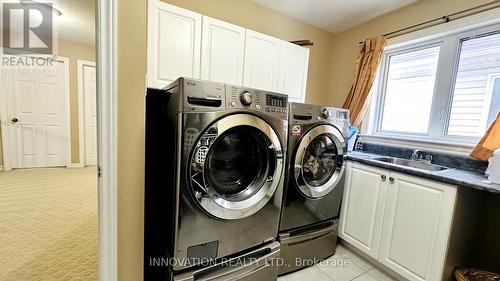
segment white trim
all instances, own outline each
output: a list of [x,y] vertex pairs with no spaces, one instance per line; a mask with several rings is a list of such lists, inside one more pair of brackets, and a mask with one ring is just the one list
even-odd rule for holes
[[4,171],[11,171],[11,165],[10,158],[8,154],[10,153],[10,149],[6,141],[10,138],[9,131],[5,123],[8,119],[8,115],[7,108],[8,110],[7,101],[7,97],[5,87],[6,87],[5,78],[6,73],[1,67],[0,72],[0,123],[2,142],[2,154],[3,162],[4,166],[3,167]]
[[85,104],[83,84],[84,75],[83,71],[83,67],[87,65],[88,66],[96,67],[96,63],[92,61],[83,60],[77,59],[77,81],[78,87],[78,116],[79,138],[79,161],[82,165],[86,165],[86,159],[85,150],[86,146],[85,127],[85,108],[84,104]]
[[100,174],[98,178],[99,244],[99,278],[103,281],[118,281],[117,234],[117,121],[116,113],[117,109],[117,49],[116,45],[117,39],[117,0],[109,1],[98,1],[97,14],[97,75],[98,151],[98,169]]
[[[1,68],[0,83],[0,124],[2,135],[2,147],[4,171],[11,171],[16,161],[15,156],[12,151],[12,146],[16,145],[14,140],[10,139],[13,137],[11,129],[6,125],[9,119],[10,110],[8,98],[6,92],[6,87],[8,86],[6,74],[5,70]],[[67,133],[68,141],[66,144],[66,167],[71,166],[71,137],[70,104],[70,89],[69,82],[70,84],[69,73],[69,58],[61,56],[59,56],[53,61],[58,61],[64,63],[64,83],[65,103],[64,116],[62,116],[63,124]]]
[[72,163],[67,166],[67,168],[82,168],[86,166],[82,163],[80,162],[78,163]]
[[0,172],[4,171],[4,166],[0,166]]
[[57,60],[59,61],[60,60],[64,62],[65,66],[64,65],[65,71],[65,90],[66,96],[65,117],[65,124],[68,136],[68,140],[66,148],[66,154],[67,160],[66,167],[70,166],[72,164],[71,153],[71,143],[72,145],[71,136],[71,124],[70,101],[71,97],[70,93],[70,89],[69,82],[70,84],[69,71],[69,58],[65,57],[58,56]]

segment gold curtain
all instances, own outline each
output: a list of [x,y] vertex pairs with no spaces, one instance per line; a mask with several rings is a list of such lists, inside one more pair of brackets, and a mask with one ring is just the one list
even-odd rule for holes
[[500,112],[499,112],[495,121],[491,125],[479,142],[470,154],[473,157],[487,162],[492,155],[494,151],[500,148]]
[[366,111],[370,91],[375,78],[376,72],[380,63],[384,47],[387,41],[386,37],[382,36],[367,39],[361,44],[360,49],[356,63],[356,71],[354,77],[354,82],[344,103],[343,107],[350,110],[350,123],[358,127],[361,125],[362,119]]

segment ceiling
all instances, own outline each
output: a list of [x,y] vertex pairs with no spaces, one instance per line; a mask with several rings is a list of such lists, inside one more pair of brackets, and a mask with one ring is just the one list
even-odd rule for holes
[[95,0],[54,0],[53,5],[55,8],[62,12],[61,16],[53,14],[58,35],[58,37],[69,41],[73,41],[90,45],[95,45]]
[[337,33],[399,8],[408,5],[418,0],[252,0],[255,2],[279,12],[330,32]]

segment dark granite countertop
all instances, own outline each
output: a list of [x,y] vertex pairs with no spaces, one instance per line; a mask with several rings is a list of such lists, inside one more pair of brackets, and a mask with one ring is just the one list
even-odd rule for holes
[[489,182],[487,178],[483,173],[475,171],[464,170],[456,168],[451,168],[443,171],[435,172],[422,170],[404,166],[373,160],[376,157],[386,156],[384,155],[367,153],[365,152],[355,151],[347,154],[346,158],[349,160],[362,163],[395,171],[413,175],[438,181],[451,184],[474,188],[494,193],[500,193],[500,185]]

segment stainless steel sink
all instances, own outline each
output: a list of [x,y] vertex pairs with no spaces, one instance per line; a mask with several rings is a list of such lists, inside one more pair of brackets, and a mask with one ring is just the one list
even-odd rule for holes
[[394,157],[389,157],[385,156],[383,157],[379,157],[373,158],[373,160],[378,161],[389,163],[396,165],[404,166],[422,170],[437,172],[442,171],[449,169],[450,168],[430,163],[420,160],[412,160]]

